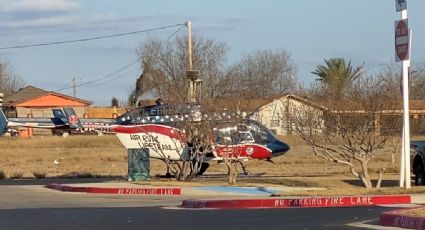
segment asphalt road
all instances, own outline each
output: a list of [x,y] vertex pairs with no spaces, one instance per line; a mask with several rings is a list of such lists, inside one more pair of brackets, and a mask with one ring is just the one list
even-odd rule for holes
[[182,196],[130,196],[86,194],[61,192],[44,188],[43,181],[37,181],[33,183],[22,181],[20,182],[6,182],[0,183],[0,229],[35,229],[108,229],[187,229],[191,230],[226,229],[260,230],[265,229],[269,230],[276,229],[359,229],[346,224],[372,220],[376,220],[381,212],[394,208],[376,207],[344,208],[318,208],[304,209],[300,208],[286,209],[255,209],[233,210],[194,210],[175,208],[184,200],[190,197]]
[[124,208],[48,208],[0,210],[0,229],[37,229],[106,229],[150,229],[154,230],[181,229],[196,230],[201,229],[205,230],[230,229],[256,230],[291,229],[359,229],[346,224],[377,218],[380,212],[389,209],[384,207],[354,208],[277,209],[221,210],[177,210],[158,208],[143,208],[128,207]]

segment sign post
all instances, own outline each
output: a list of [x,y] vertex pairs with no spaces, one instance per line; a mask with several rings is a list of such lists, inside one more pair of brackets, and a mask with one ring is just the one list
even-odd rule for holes
[[411,189],[410,172],[410,135],[409,104],[409,84],[408,80],[409,76],[410,58],[410,32],[408,27],[407,12],[407,4],[406,0],[396,0],[396,8],[397,12],[401,12],[401,20],[395,22],[395,46],[396,60],[397,62],[402,61],[402,72],[403,114],[403,120],[402,151],[400,173],[400,187],[404,187],[407,189]]

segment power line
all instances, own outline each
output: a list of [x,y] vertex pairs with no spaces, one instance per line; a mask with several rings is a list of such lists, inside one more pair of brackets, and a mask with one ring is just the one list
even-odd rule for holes
[[68,89],[71,84],[70,82],[68,83],[64,86],[65,87],[60,88],[57,90],[54,91],[61,91],[65,89]]
[[[135,76],[133,75],[129,75],[137,72],[140,70],[137,68],[133,68],[135,69],[129,69],[126,71],[106,81],[93,83],[96,85],[103,84],[109,82],[111,80],[115,80],[123,77],[130,76]],[[78,90],[79,92],[87,90],[92,88],[90,87],[91,88],[86,87],[80,87]]]
[[[139,63],[140,59],[139,57],[137,60],[135,60],[129,64],[117,70],[102,77],[94,80],[79,84],[76,85],[76,87],[79,87],[88,85],[93,84],[100,81],[110,77],[122,71],[123,71],[128,68],[137,63]],[[66,87],[64,87],[53,91],[60,91],[72,88],[72,86],[68,86]]]
[[[139,56],[138,58],[125,66],[115,71],[97,79],[83,83],[75,85],[75,87],[79,87],[93,84],[105,79],[106,79],[125,70],[138,63],[141,59]],[[185,25],[186,24],[179,24],[181,26],[176,30],[165,40],[168,41],[180,31]],[[53,91],[61,91],[72,88],[74,86],[66,86],[64,87]],[[121,77],[123,76],[118,76]]]
[[13,49],[17,49],[35,47],[47,46],[54,45],[58,45],[70,43],[83,42],[102,39],[117,37],[136,34],[140,33],[153,32],[151,31],[161,30],[174,27],[180,26],[179,31],[183,25],[184,27],[184,24],[174,24],[176,25],[171,25],[154,28],[143,30],[134,31],[130,32],[116,34],[86,38],[72,40],[60,41],[45,43],[34,44],[24,45],[2,47],[0,47],[0,50]]
[[185,27],[185,24],[184,24],[181,26],[173,33],[165,40],[168,41],[175,35],[184,27]]

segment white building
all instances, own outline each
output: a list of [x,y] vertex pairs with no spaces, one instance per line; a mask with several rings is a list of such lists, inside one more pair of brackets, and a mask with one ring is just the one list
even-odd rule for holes
[[[325,108],[317,104],[306,98],[299,96],[291,94],[287,94],[277,98],[266,104],[256,109],[253,113],[249,115],[251,118],[260,122],[264,125],[271,130],[275,132],[276,135],[288,135],[292,134],[296,127],[293,121],[294,116],[302,116],[303,112],[301,111],[313,111],[318,114],[322,115],[322,112]],[[316,117],[321,120],[315,122],[319,124],[324,124],[322,116],[318,116]]]

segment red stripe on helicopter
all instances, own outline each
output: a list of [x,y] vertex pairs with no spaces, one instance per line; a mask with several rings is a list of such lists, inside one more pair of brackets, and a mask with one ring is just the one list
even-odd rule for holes
[[241,157],[248,157],[256,159],[265,159],[270,158],[272,154],[271,150],[263,146],[255,144],[250,144],[246,143],[248,144],[236,145],[219,145],[215,147],[216,153],[217,151],[217,156],[225,158],[226,157],[234,158]]
[[174,139],[182,140],[186,138],[185,133],[180,130],[177,129],[169,126],[162,125],[148,124],[143,124],[145,125],[140,125],[124,126],[118,125],[112,128],[113,131],[117,133],[129,134],[144,133],[154,133],[164,135]]

